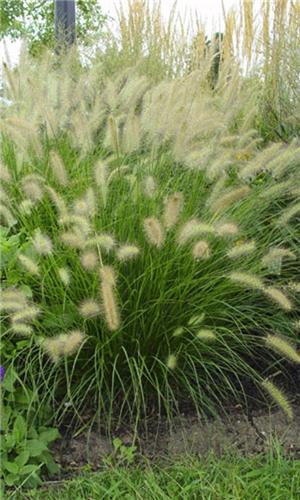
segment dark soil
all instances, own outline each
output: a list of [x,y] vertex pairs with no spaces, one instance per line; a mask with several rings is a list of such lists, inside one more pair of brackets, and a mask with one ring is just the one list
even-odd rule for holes
[[226,416],[215,419],[200,421],[195,414],[183,414],[175,418],[171,430],[165,419],[154,422],[147,432],[136,436],[132,430],[124,428],[110,439],[95,430],[84,432],[77,437],[63,438],[56,442],[53,448],[55,459],[62,465],[62,476],[73,474],[88,465],[93,471],[100,468],[105,458],[114,456],[114,451],[112,443],[113,437],[118,436],[125,446],[137,445],[137,456],[152,460],[162,459],[167,460],[177,458],[182,455],[191,454],[204,457],[212,452],[220,458],[223,454],[233,453],[245,456],[250,456],[267,452],[275,440],[281,444],[284,455],[295,458],[300,458],[300,393],[294,400],[294,421],[288,421],[284,413],[280,410],[268,412],[264,409],[252,411],[249,415],[241,405],[234,406]]

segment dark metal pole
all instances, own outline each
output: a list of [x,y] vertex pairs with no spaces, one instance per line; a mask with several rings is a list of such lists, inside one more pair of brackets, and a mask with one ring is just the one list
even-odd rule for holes
[[55,32],[58,49],[62,47],[69,47],[74,43],[76,39],[75,6],[75,0],[55,0]]

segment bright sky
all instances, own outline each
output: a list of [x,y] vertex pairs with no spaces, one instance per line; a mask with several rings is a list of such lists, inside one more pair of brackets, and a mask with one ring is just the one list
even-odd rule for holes
[[[180,14],[183,15],[196,11],[206,26],[208,35],[213,31],[221,31],[223,25],[222,20],[222,0],[177,0],[177,9]],[[119,6],[120,2],[126,9],[127,0],[118,0],[115,2],[112,0],[99,0],[99,4],[100,4],[104,13],[109,14],[113,17],[115,17],[115,5]],[[20,42],[16,42],[12,43],[6,40],[7,49],[11,63],[13,64],[17,63],[20,49]],[[171,9],[174,4],[174,0],[161,0],[161,6],[163,15],[167,17]],[[238,6],[238,0],[223,0],[226,12],[233,6]],[[3,41],[0,41],[0,60],[3,61],[7,60],[5,53]]]

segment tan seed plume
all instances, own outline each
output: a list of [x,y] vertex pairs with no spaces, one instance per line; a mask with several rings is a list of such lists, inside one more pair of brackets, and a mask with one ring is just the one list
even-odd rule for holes
[[167,198],[163,214],[163,221],[164,227],[168,230],[177,224],[179,217],[183,207],[183,196],[181,192],[176,192]]
[[163,228],[161,224],[158,219],[153,217],[149,217],[144,220],[144,229],[146,237],[149,243],[150,243],[160,249],[163,245],[165,240],[165,236]]

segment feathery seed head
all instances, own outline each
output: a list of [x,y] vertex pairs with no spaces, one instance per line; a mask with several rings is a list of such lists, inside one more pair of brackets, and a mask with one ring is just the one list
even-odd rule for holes
[[68,356],[74,354],[82,343],[85,337],[83,333],[79,330],[74,330],[69,333],[66,338],[64,343],[62,355]]
[[40,272],[39,273],[39,268],[35,261],[28,257],[23,254],[20,254],[19,253],[18,258],[23,267],[30,273],[34,275],[39,276]]
[[37,202],[41,200],[43,196],[43,191],[39,182],[32,180],[30,180],[25,177],[22,181],[22,191],[25,193],[26,197],[34,202]]
[[46,186],[46,191],[47,191],[52,202],[55,206],[60,216],[63,217],[67,215],[67,208],[65,203],[63,199],[52,187],[48,186]]
[[217,224],[215,230],[216,234],[221,237],[228,237],[235,236],[239,231],[238,226],[234,223],[224,223],[220,224]]
[[0,163],[0,180],[6,183],[10,183],[12,179],[11,180],[11,175],[7,167],[2,163]]
[[17,335],[30,336],[33,332],[32,327],[26,324],[21,323],[12,321],[11,327],[14,333],[19,334]]
[[6,226],[10,227],[14,225],[16,222],[10,209],[9,208],[2,204],[0,204],[0,216]]
[[144,181],[144,193],[147,197],[151,199],[154,198],[157,190],[156,182],[154,178],[154,177],[149,175],[149,176],[146,177]]
[[255,251],[256,247],[256,245],[255,241],[250,241],[241,244],[237,244],[234,246],[229,250],[228,251],[226,255],[230,258],[234,258],[233,259],[248,255],[254,251]]
[[268,287],[264,289],[264,291],[265,295],[272,299],[272,300],[280,306],[283,310],[290,311],[292,310],[292,303],[284,293],[278,289],[274,287]]
[[87,199],[83,197],[75,201],[73,205],[73,209],[75,216],[88,216],[89,214],[89,209]]
[[66,186],[68,183],[68,177],[66,169],[62,159],[56,151],[51,151],[50,154],[50,161],[53,173],[58,181],[62,186]]
[[293,413],[292,408],[289,402],[283,392],[271,382],[267,380],[266,380],[262,382],[262,384],[263,388],[267,391],[272,398],[281,408],[286,414],[290,420],[293,418]]
[[85,241],[83,235],[81,235],[75,232],[68,231],[61,234],[61,239],[65,245],[69,246],[75,249],[83,249],[85,245]]
[[182,327],[178,327],[178,329],[177,327],[173,333],[173,336],[176,337],[182,335],[183,331],[184,333],[184,328]]
[[120,247],[119,247],[116,253],[117,257],[121,262],[131,260],[135,258],[140,252],[139,248],[137,246],[133,245],[124,245]]
[[100,277],[103,282],[105,282],[111,286],[116,286],[116,277],[115,270],[110,266],[104,265],[100,270]]
[[262,280],[256,276],[252,274],[244,272],[233,272],[228,275],[229,279],[235,283],[239,284],[251,289],[262,290],[264,289],[264,284]]
[[107,252],[108,252],[113,249],[115,245],[115,241],[113,237],[111,235],[104,233],[102,233],[92,238],[88,239],[86,243],[86,247],[91,247],[98,246],[103,250]]
[[71,355],[76,352],[78,348],[84,340],[84,335],[80,330],[76,330],[66,334],[61,334],[57,336],[43,341],[42,345],[48,354],[51,358],[53,362],[57,362],[61,356],[66,356]]
[[265,341],[267,346],[269,347],[280,354],[283,355],[290,360],[296,363],[300,363],[300,356],[295,349],[291,346],[289,342],[288,342],[282,338],[276,335],[268,335]]
[[50,238],[42,233],[40,229],[38,228],[35,232],[33,239],[33,244],[39,255],[50,255],[52,252],[52,243]]
[[192,253],[195,260],[204,259],[208,259],[210,256],[210,251],[209,246],[207,242],[203,240],[199,240],[194,246],[192,250]]
[[34,207],[34,203],[29,199],[24,199],[20,204],[19,209],[20,213],[26,215],[30,215]]
[[295,259],[296,255],[290,250],[286,248],[271,248],[267,254],[262,258],[262,264],[267,267],[279,261],[281,261],[282,258],[287,257],[285,258]]
[[65,286],[69,286],[70,284],[71,279],[70,272],[68,268],[59,268],[58,270],[58,274],[62,282]]
[[96,185],[100,188],[104,186],[106,184],[107,174],[107,167],[105,163],[103,161],[99,160],[96,164],[94,169],[94,173]]
[[22,309],[23,310],[19,311],[15,312],[12,316],[12,321],[15,323],[19,323],[17,322],[24,323],[34,321],[36,318],[40,313],[40,309],[34,306],[33,306]]
[[120,326],[120,317],[118,307],[115,296],[114,291],[114,285],[107,279],[106,275],[101,284],[101,295],[103,306],[104,313],[106,322],[109,330],[114,331],[118,330]]
[[226,209],[236,202],[237,202],[244,198],[249,194],[250,190],[251,189],[247,186],[243,186],[238,188],[233,189],[226,193],[213,203],[212,203],[210,207],[212,211],[218,212]]
[[23,305],[26,304],[26,298],[23,293],[19,290],[14,288],[8,288],[1,291],[1,298],[2,302],[6,303],[7,302],[16,302]]
[[91,271],[95,269],[97,267],[98,263],[98,257],[96,252],[92,250],[87,250],[81,255],[80,260],[82,265],[86,270]]
[[287,208],[282,211],[282,215],[279,218],[277,222],[277,225],[284,225],[290,222],[291,219],[300,212],[300,202],[299,202]]
[[87,319],[92,318],[100,314],[101,313],[101,309],[99,304],[95,301],[91,299],[86,299],[80,304],[79,311],[81,315],[82,316]]
[[216,339],[216,335],[212,330],[206,329],[200,329],[197,333],[197,338],[198,338],[204,341],[211,341]]
[[150,243],[159,248],[164,244],[165,238],[163,228],[161,224],[158,219],[153,217],[149,217],[144,220],[144,229],[146,237],[149,243]]
[[298,293],[300,293],[300,282],[293,282],[293,281],[288,283],[287,288],[293,292]]
[[171,228],[177,224],[179,216],[182,210],[183,206],[183,196],[181,192],[176,192],[167,198],[163,215],[163,222],[164,226],[167,230]]
[[74,232],[83,233],[81,234],[85,236],[90,233],[91,229],[88,219],[86,217],[78,215],[66,215],[62,217],[58,221],[60,225],[73,225],[73,228]]
[[204,223],[202,223],[196,219],[192,219],[188,221],[181,227],[177,236],[177,241],[179,245],[184,245],[190,240],[195,238],[201,235],[213,233],[213,229],[211,225]]
[[175,355],[174,354],[170,354],[167,359],[166,363],[167,367],[171,370],[174,370],[176,368],[177,364],[177,359]]

